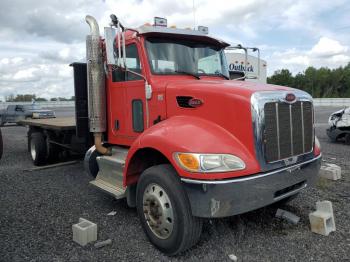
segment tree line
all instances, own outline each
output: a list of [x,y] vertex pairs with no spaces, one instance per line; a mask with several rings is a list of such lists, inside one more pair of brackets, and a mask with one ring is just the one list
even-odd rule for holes
[[16,95],[10,94],[10,95],[5,97],[5,101],[8,102],[29,102],[33,101],[33,100],[38,102],[53,101],[73,101],[75,100],[75,96],[73,96],[70,98],[58,97],[50,98],[50,100],[46,99],[47,98],[38,97],[37,98],[35,94],[20,94]]
[[275,71],[273,75],[267,78],[267,83],[272,84],[287,86],[303,90],[307,92],[316,98],[327,98],[346,97],[350,97],[350,63],[344,67],[339,67],[335,69],[331,69],[324,67],[317,69],[313,67],[309,67],[303,72],[301,72],[293,76],[291,72],[287,69],[283,69]]

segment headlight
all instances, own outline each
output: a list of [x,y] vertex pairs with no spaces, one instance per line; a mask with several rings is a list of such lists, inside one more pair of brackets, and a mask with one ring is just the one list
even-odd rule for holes
[[40,116],[40,114],[38,113],[33,113],[32,116],[32,118],[39,118]]
[[191,172],[203,173],[224,172],[234,171],[241,170],[245,168],[245,163],[238,157],[233,155],[227,154],[206,154],[184,153],[174,153],[175,159],[180,166],[184,169]]

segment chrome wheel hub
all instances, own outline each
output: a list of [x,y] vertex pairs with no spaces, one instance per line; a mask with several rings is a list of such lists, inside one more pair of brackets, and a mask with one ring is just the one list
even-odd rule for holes
[[173,230],[174,224],[174,218],[172,206],[169,197],[163,188],[157,184],[153,183],[148,185],[144,192],[143,197],[143,209],[145,218],[148,225],[151,230],[158,238],[165,239],[169,238]]

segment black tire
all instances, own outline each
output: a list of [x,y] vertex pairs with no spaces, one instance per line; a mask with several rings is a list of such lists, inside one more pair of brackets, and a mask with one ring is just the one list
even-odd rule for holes
[[49,161],[57,161],[59,157],[60,151],[61,153],[61,149],[58,145],[51,143],[46,143],[48,144],[47,147],[48,150],[47,157]]
[[344,140],[345,138],[345,143],[346,145],[350,145],[350,133],[348,133],[346,134]]
[[98,173],[99,169],[97,162],[96,157],[101,155],[95,148],[95,146],[92,146],[86,153],[84,159],[84,168],[87,174],[88,174],[95,179]]
[[[167,164],[155,166],[149,168],[143,172],[138,182],[136,193],[136,197],[137,211],[143,228],[147,236],[151,243],[164,253],[168,255],[175,255],[191,247],[199,241],[202,229],[202,221],[200,218],[192,216],[190,204],[187,195],[182,186],[178,175],[172,166]],[[146,203],[150,203],[149,206],[151,209],[152,203],[145,195],[146,190],[152,188],[154,189],[153,184],[162,190],[159,191],[160,200],[164,195],[171,202],[164,204],[162,210],[170,207],[173,216],[171,232],[165,239],[157,236],[154,230],[160,230],[151,228],[150,223],[155,220],[150,220],[150,212],[144,211],[148,208]],[[166,212],[161,212],[161,215],[157,217],[160,221]],[[156,214],[159,214],[159,204],[156,212]],[[148,214],[148,221],[145,219]],[[158,225],[162,228],[162,223]]]
[[41,132],[36,132],[31,134],[30,141],[30,153],[33,163],[37,166],[44,165],[47,161],[47,149],[46,140],[44,136]]
[[0,130],[0,160],[2,158],[3,152],[3,142],[1,128]]

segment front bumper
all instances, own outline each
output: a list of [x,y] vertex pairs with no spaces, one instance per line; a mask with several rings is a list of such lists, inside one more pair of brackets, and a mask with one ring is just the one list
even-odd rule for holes
[[308,186],[312,186],[315,184],[321,163],[321,154],[316,158],[284,168],[270,172],[239,178],[227,180],[211,180],[209,181],[181,178],[184,187],[187,193],[191,206],[193,215],[199,217],[224,217],[236,215],[257,209],[268,205],[295,194]]

